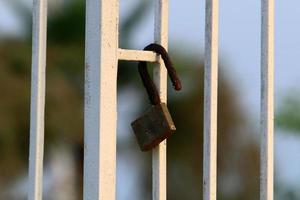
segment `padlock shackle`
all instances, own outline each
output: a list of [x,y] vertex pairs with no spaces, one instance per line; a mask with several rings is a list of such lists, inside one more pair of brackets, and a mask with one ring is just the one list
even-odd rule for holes
[[[172,82],[173,86],[173,87],[176,91],[181,90],[182,86],[181,87],[181,82],[178,77],[175,69],[173,65],[165,48],[158,44],[152,43],[144,48],[145,51],[152,51],[160,55],[163,60],[169,76]],[[154,83],[149,74],[147,67],[147,63],[143,61],[140,61],[138,65],[139,74],[140,74],[143,84],[147,91],[151,104],[156,105],[160,103],[161,101],[159,95],[159,93]]]

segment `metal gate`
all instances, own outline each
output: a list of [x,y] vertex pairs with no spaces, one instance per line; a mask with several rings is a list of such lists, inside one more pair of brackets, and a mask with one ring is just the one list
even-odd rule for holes
[[[117,74],[118,60],[157,62],[158,63],[154,70],[154,78],[163,102],[167,102],[167,75],[160,58],[154,53],[134,50],[120,49],[118,44],[119,0],[86,0],[86,50],[85,73],[85,110],[84,147],[85,151],[84,162],[84,200],[114,200],[116,184],[116,129],[117,113],[116,108],[117,88]],[[28,200],[42,200],[44,134],[45,84],[46,63],[47,0],[33,0],[33,34],[32,67],[31,106],[29,179]],[[205,55],[204,147],[203,187],[204,191],[203,200],[216,200],[217,170],[217,109],[218,65],[218,0],[206,0]],[[273,200],[273,122],[274,112],[273,108],[274,78],[274,0],[261,0],[261,143],[261,153],[260,200]],[[153,200],[166,200],[166,173],[166,140],[153,150],[152,166],[153,192]],[[155,42],[167,48],[168,44],[168,0],[154,0],[156,4],[155,13]]]

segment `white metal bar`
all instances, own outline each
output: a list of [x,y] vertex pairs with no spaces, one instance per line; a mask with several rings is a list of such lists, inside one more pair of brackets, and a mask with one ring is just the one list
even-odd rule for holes
[[274,0],[262,0],[262,7],[261,48],[261,162],[260,195],[260,200],[273,200],[273,158],[274,154],[273,147],[273,142],[274,110]]
[[218,0],[206,0],[206,10],[205,43],[205,68],[204,111],[204,150],[203,173],[203,200],[216,200],[217,167],[217,104],[218,76]]
[[132,61],[139,61],[154,62],[158,62],[159,60],[159,56],[155,53],[150,51],[132,50],[123,49],[119,49],[118,52],[118,56],[119,60]]
[[30,133],[29,167],[28,200],[42,200],[43,171],[43,165],[44,143],[44,120],[45,98],[45,85],[46,63],[46,40],[47,18],[47,0],[33,0],[33,25],[32,48],[32,66],[31,89]]
[[86,0],[86,46],[85,81],[85,104],[84,143],[85,147],[84,158],[84,200],[115,200],[116,182],[116,136],[117,114],[116,105],[117,107],[117,75],[118,53],[118,30],[119,0]]
[[[167,148],[167,144],[166,140],[153,150],[152,160],[153,180],[153,200],[166,200],[166,194],[167,196],[166,187],[166,176],[167,172],[166,167],[167,154],[166,150]],[[155,11],[155,32],[154,34],[155,42],[162,45],[167,49],[168,47],[168,0],[156,0]],[[167,102],[167,72],[165,67],[163,63],[160,58],[160,64],[154,68],[154,80],[159,90],[160,95],[162,102]]]

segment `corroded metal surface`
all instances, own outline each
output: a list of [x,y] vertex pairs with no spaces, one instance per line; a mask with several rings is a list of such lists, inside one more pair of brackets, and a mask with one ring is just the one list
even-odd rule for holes
[[131,125],[133,129],[137,139],[139,145],[142,151],[146,151],[151,149],[158,145],[159,143],[168,138],[175,132],[176,128],[167,107],[165,103],[160,103],[160,104],[152,106],[150,110],[144,115],[134,121]]

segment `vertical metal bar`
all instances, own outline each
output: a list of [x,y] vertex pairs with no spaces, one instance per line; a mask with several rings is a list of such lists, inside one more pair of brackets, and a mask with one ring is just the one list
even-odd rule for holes
[[[166,164],[167,157],[166,148],[166,141],[163,141],[158,147],[153,150],[152,156],[153,186],[153,194],[152,196],[153,200],[166,200],[166,168],[167,162]],[[162,45],[167,49],[168,45],[168,0],[156,0],[155,11],[155,32],[154,34],[155,42]],[[154,81],[158,87],[162,103],[167,101],[167,72],[162,61],[160,59],[160,64],[154,68]]]
[[117,80],[118,46],[119,0],[86,0],[86,42],[85,85],[85,103],[84,141],[85,148],[84,155],[84,200],[114,200],[116,188],[116,148],[117,102]]
[[216,200],[217,167],[217,101],[218,79],[218,0],[206,0],[206,11],[205,44],[205,71],[204,106],[204,150],[203,173],[203,200]]
[[273,137],[274,101],[274,0],[262,0],[262,15],[261,38],[261,161],[260,194],[260,200],[273,200],[273,144]]
[[32,66],[31,89],[30,133],[29,165],[29,174],[28,197],[29,200],[42,200],[43,171],[43,165],[44,143],[44,120],[45,98],[45,85],[46,63],[46,40],[47,18],[47,0],[33,0],[33,25],[32,48]]

